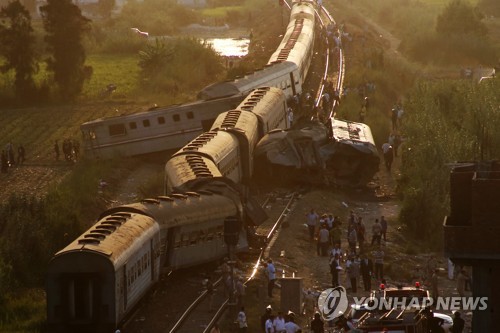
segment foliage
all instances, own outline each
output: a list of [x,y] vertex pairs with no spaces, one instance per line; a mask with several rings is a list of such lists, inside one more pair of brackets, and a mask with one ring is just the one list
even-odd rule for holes
[[478,5],[481,10],[485,13],[487,13],[491,15],[500,16],[500,2],[497,0],[481,0]]
[[111,16],[111,14],[116,5],[116,0],[99,0],[98,3],[98,11],[101,16],[101,17],[109,19]]
[[436,32],[441,35],[451,35],[470,34],[476,36],[483,36],[487,34],[487,27],[481,22],[482,16],[479,11],[468,3],[461,0],[453,0],[443,11],[437,18],[436,28]]
[[[401,49],[412,59],[420,62],[426,64],[449,65],[450,63],[463,66],[467,66],[473,63],[478,63],[488,65],[495,64],[497,51],[488,38],[484,37],[478,37],[468,34],[454,35],[450,36],[440,35],[433,33],[427,34],[417,34],[413,39],[404,41],[401,45]],[[430,53],[428,50],[434,50]]]
[[74,99],[81,91],[83,87],[84,80],[90,76],[91,70],[92,69],[84,66],[86,56],[83,44],[83,36],[88,30],[90,21],[82,15],[80,9],[69,0],[48,0],[46,5],[40,8],[43,20],[44,27],[47,33],[45,40],[48,45],[48,49],[51,55],[47,61],[49,70],[53,72],[54,76],[54,80],[57,84],[62,98],[66,100]]
[[139,66],[142,70],[142,75],[147,78],[152,76],[156,73],[161,72],[168,64],[172,60],[174,51],[171,43],[168,48],[165,43],[158,38],[156,38],[154,44],[148,43],[144,51],[139,51]]
[[[0,53],[5,59],[4,65],[0,66],[0,71],[4,73],[12,69],[15,71],[15,77],[14,84],[16,96],[20,100],[32,97],[35,86],[33,76],[37,70],[37,65],[35,57],[33,29],[31,25],[31,18],[29,13],[18,0],[16,0],[1,8],[0,15],[0,43],[2,46]],[[5,19],[9,23],[2,23]]]
[[400,218],[417,239],[429,241],[435,245],[440,244],[442,228],[442,216],[446,215],[448,204],[449,163],[456,161],[473,160],[487,160],[496,158],[500,152],[500,137],[495,134],[500,122],[500,114],[498,110],[500,99],[497,93],[500,86],[499,80],[492,80],[486,84],[475,84],[468,82],[422,82],[410,93],[404,106],[405,110],[404,132],[405,140],[400,186],[403,197],[403,204]]
[[[497,58],[497,49],[492,44],[485,25],[482,20],[482,16],[479,11],[474,5],[477,1],[466,2],[455,0],[450,3],[444,0],[405,1],[397,0],[377,1],[359,0],[360,11],[363,15],[371,17],[379,22],[401,40],[400,51],[413,60],[427,64],[448,65],[457,66],[478,63],[484,65],[491,65],[493,60]],[[493,27],[491,22],[489,28]]]
[[154,45],[149,45],[147,49],[141,53],[141,58],[142,76],[143,82],[148,88],[157,92],[166,91],[170,91],[176,93],[187,90],[197,89],[201,85],[210,83],[216,81],[223,71],[219,56],[210,46],[204,45],[194,38],[181,38],[177,39],[168,39],[161,41],[157,39]]

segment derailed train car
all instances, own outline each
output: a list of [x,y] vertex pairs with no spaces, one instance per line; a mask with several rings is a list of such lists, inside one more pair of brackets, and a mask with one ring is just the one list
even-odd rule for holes
[[331,135],[332,141],[321,147],[321,153],[326,162],[326,168],[335,172],[335,178],[346,180],[355,185],[363,185],[370,181],[379,169],[380,159],[378,151],[374,141],[370,127],[366,124],[331,118],[331,125],[332,131]]
[[[139,203],[117,207],[103,213],[98,222],[73,242],[55,255],[49,264],[47,276],[47,320],[50,332],[111,332],[133,308],[159,278],[161,271],[173,270],[219,259],[226,255],[228,250],[224,242],[224,220],[229,219],[242,219],[243,209],[236,196],[212,190],[201,190],[196,192],[147,199]],[[238,247],[241,251],[247,246],[244,229],[242,226]]]
[[223,176],[237,183],[248,184],[253,172],[253,162],[254,148],[264,133],[280,127],[287,128],[286,106],[285,95],[280,89],[272,87],[265,87],[254,90],[236,109],[222,113],[215,121],[211,130],[199,136],[173,155],[173,158],[166,163],[165,172],[166,193],[170,193],[174,190],[196,179]]
[[277,50],[265,67],[242,77],[212,84],[201,90],[197,95],[198,101],[186,104],[160,108],[140,113],[99,119],[87,122],[81,125],[84,152],[89,156],[103,159],[108,158],[139,155],[167,150],[178,149],[194,138],[208,129],[219,113],[233,109],[254,89],[267,86],[279,88],[284,93],[286,100],[302,92],[302,85],[306,78],[313,54],[314,45],[315,27],[314,4],[306,2],[295,2],[292,7],[290,19],[285,36]]
[[80,127],[83,139],[83,147],[86,155],[95,158],[103,159],[137,155],[168,150],[178,149],[200,134],[208,130],[220,112],[234,108],[246,97],[241,94],[211,101],[201,101],[168,107],[157,108],[134,114],[98,119],[84,123]]
[[[303,170],[322,170],[321,174],[332,174],[336,181],[346,181],[353,185],[363,185],[370,181],[378,170],[380,159],[370,128],[365,124],[335,119],[331,119],[331,130],[318,121],[303,121],[295,125],[292,129],[285,131],[274,131],[265,136],[259,143],[256,149],[255,158],[265,165],[265,171],[269,174],[279,174],[298,175]],[[283,172],[283,169],[290,171],[289,173]]]

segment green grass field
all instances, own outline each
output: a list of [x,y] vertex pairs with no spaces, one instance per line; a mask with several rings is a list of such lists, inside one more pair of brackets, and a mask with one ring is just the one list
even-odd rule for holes
[[82,97],[86,99],[93,99],[98,98],[101,91],[109,84],[115,84],[118,88],[115,93],[115,97],[126,98],[134,97],[137,93],[138,87],[139,68],[138,63],[139,59],[138,55],[103,55],[95,54],[88,56],[86,64],[93,67],[93,74],[91,79],[85,84]]

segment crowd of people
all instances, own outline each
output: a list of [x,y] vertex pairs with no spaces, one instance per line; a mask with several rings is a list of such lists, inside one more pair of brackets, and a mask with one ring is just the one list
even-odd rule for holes
[[[362,279],[365,291],[371,291],[371,282],[374,278],[381,282],[384,278],[383,267],[385,254],[383,247],[387,238],[387,220],[382,216],[374,221],[370,232],[371,240],[368,239],[368,233],[362,216],[357,215],[351,210],[348,220],[347,227],[343,228],[341,218],[332,214],[318,214],[312,209],[306,215],[306,222],[310,241],[317,241],[317,254],[323,256],[329,256],[330,271],[332,276],[332,288],[343,284],[355,294]],[[339,274],[345,270],[346,283],[341,283]],[[341,246],[344,234],[347,245],[344,252]]]
[[11,168],[15,166],[19,166],[23,164],[25,160],[25,149],[23,145],[19,144],[17,148],[17,159],[16,156],[14,146],[10,141],[5,147],[5,149],[1,151],[0,162],[0,169],[1,173],[7,173],[9,168]]

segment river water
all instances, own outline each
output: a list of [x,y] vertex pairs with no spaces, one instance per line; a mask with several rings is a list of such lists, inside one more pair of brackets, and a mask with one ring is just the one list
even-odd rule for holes
[[221,56],[228,57],[242,57],[247,55],[250,41],[250,39],[244,38],[207,38],[203,40],[205,41],[213,47],[215,51],[219,53]]

